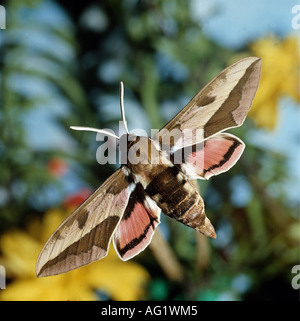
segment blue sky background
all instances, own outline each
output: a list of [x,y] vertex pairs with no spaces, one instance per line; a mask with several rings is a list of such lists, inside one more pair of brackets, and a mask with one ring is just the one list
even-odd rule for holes
[[296,0],[274,0],[270,1],[266,0],[213,0],[209,1],[205,0],[193,0],[192,3],[193,14],[195,19],[199,19],[203,27],[203,31],[206,35],[223,45],[232,48],[237,49],[250,41],[255,41],[256,39],[267,35],[273,33],[279,36],[283,37],[290,33],[295,32],[292,28],[291,22],[293,17],[292,11],[292,7],[300,3]]

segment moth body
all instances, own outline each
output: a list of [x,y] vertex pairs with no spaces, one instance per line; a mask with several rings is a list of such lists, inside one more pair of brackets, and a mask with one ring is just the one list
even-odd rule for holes
[[193,228],[207,236],[215,238],[216,236],[214,229],[204,211],[204,203],[199,193],[197,188],[181,170],[179,165],[173,163],[167,153],[158,149],[156,144],[148,137],[130,135],[123,135],[120,140],[127,138],[128,141],[126,150],[121,153],[127,152],[132,154],[127,156],[127,164],[122,165],[123,171],[128,178],[143,187],[145,192],[158,206],[164,214],[169,216],[188,226]]

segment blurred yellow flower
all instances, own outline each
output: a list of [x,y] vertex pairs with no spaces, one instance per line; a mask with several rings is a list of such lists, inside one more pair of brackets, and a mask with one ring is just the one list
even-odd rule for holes
[[262,58],[262,69],[260,85],[250,111],[249,116],[253,118],[257,125],[268,129],[272,129],[276,126],[277,120],[277,107],[279,99],[284,96],[290,96],[298,102],[300,101],[299,92],[299,67],[300,63],[299,54],[299,46],[298,39],[292,36],[288,37],[282,41],[274,37],[269,37],[258,41],[253,44],[251,48],[255,56]]
[[35,266],[37,257],[43,245],[53,231],[61,222],[65,215],[63,210],[55,209],[47,212],[42,222],[35,220],[31,221],[26,231],[19,230],[9,231],[4,234],[0,237],[0,251],[2,254],[0,257],[0,264],[4,266],[7,274],[7,278],[12,279],[5,290],[0,291],[0,300],[7,300],[95,300],[99,299],[96,294],[95,290],[100,290],[107,294],[113,300],[137,300],[142,298],[144,293],[145,287],[149,279],[149,275],[143,267],[132,261],[128,262],[124,262],[120,260],[112,247],[107,257],[102,260],[62,275],[43,278],[37,278],[35,274]]

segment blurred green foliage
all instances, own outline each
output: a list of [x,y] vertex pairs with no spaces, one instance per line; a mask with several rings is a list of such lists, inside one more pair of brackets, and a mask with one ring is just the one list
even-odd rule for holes
[[[62,190],[62,180],[49,172],[47,165],[54,158],[64,159],[86,184],[96,188],[114,169],[110,166],[101,166],[96,163],[94,155],[98,145],[88,134],[69,131],[69,125],[109,128],[119,120],[117,104],[108,111],[103,104],[105,97],[112,97],[118,102],[119,81],[123,81],[125,85],[125,102],[128,106],[127,116],[129,124],[137,118],[129,102],[137,104],[149,123],[149,128],[160,128],[207,82],[230,63],[234,56],[251,55],[249,48],[242,48],[239,53],[223,48],[204,36],[198,22],[192,19],[188,1],[159,0],[95,1],[73,2],[61,1],[44,2],[40,1],[6,1],[8,15],[7,30],[1,34],[0,61],[1,98],[0,103],[0,233],[14,227],[23,226],[32,215],[42,216],[46,209],[57,204],[57,200],[52,204],[47,201],[48,190]],[[190,300],[295,299],[297,294],[290,286],[292,266],[299,262],[299,226],[296,213],[296,204],[289,205],[282,185],[288,171],[285,158],[271,151],[258,148],[247,141],[247,132],[256,128],[249,119],[243,127],[232,131],[247,142],[246,153],[232,170],[207,182],[201,182],[200,189],[205,201],[207,214],[216,228],[218,238],[214,241],[197,241],[194,231],[166,218],[162,219],[167,238],[186,274],[184,281],[179,284],[168,280],[153,257],[141,254],[135,259],[150,272],[151,279],[146,298],[155,300],[175,299]],[[43,105],[53,111],[61,105],[66,106],[63,113],[53,114],[54,121],[69,139],[70,145],[63,147],[36,147],[30,143],[28,132],[30,128],[23,123],[26,115]],[[271,185],[276,186],[277,192],[275,196],[268,190]],[[27,82],[38,89],[31,91]],[[263,175],[267,167],[268,175]]]

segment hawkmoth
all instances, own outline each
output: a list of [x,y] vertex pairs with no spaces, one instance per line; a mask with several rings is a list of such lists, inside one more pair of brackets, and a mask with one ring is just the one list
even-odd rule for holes
[[[233,64],[221,72],[193,97],[187,105],[152,138],[130,134],[127,128],[123,104],[123,86],[121,86],[121,111],[126,133],[123,137],[113,136],[121,142],[125,141],[126,153],[128,161],[117,170],[80,206],[62,222],[46,243],[37,259],[36,272],[38,277],[60,274],[101,259],[106,256],[112,239],[117,254],[124,261],[130,259],[145,249],[149,244],[159,222],[161,212],[198,231],[209,237],[216,238],[214,227],[204,213],[204,203],[196,187],[191,180],[198,179],[207,179],[230,169],[240,157],[245,147],[244,143],[236,136],[223,132],[224,130],[242,125],[250,108],[259,84],[261,65],[261,58],[248,57]],[[73,127],[73,129],[98,131],[108,135],[105,131],[91,128]],[[177,135],[168,138],[168,132],[177,129]],[[129,159],[129,152],[138,158],[138,162]],[[169,150],[165,148],[165,141],[169,141]],[[200,137],[194,134],[198,129],[201,133]],[[181,155],[181,163],[174,161]]]

